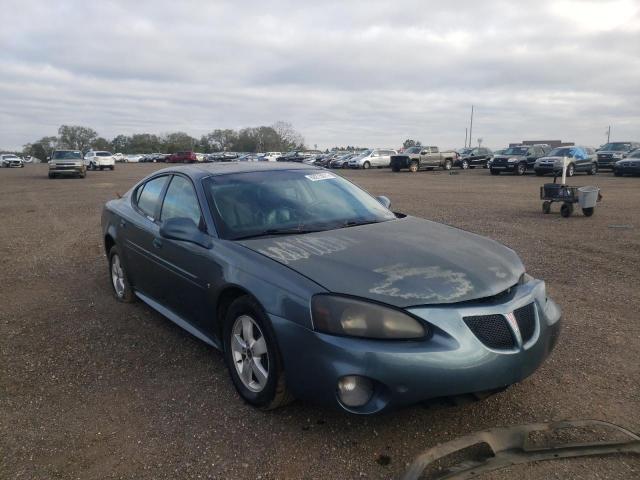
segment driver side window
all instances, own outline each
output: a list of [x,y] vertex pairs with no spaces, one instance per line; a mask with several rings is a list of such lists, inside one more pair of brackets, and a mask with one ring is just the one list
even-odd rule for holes
[[198,200],[193,186],[189,180],[179,175],[174,175],[168,188],[163,203],[160,219],[163,221],[173,218],[190,218],[197,226],[201,226],[201,212]]

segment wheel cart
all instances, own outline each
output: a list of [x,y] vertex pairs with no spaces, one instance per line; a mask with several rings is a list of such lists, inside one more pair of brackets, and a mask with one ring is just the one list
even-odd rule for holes
[[588,217],[592,216],[595,210],[596,203],[602,199],[599,188],[594,186],[586,186],[580,187],[554,183],[556,178],[553,183],[544,184],[540,189],[540,197],[543,201],[542,210],[544,214],[550,213],[552,203],[557,202],[563,203],[560,208],[560,213],[562,217],[566,218],[572,215],[574,208],[574,204],[578,203],[581,208],[584,215]]

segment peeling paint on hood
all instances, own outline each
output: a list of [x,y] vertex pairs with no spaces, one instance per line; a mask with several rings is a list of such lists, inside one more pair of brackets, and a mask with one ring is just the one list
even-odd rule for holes
[[371,299],[400,307],[461,302],[495,295],[516,284],[524,269],[521,261],[513,250],[488,238],[438,223],[413,217],[407,217],[380,223],[287,237],[270,237],[240,241],[242,245],[285,265],[314,281],[329,291]]

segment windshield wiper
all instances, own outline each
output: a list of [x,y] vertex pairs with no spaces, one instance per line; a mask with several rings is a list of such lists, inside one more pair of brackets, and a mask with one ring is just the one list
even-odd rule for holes
[[352,227],[357,226],[370,224],[377,223],[378,223],[382,220],[371,220],[363,221],[349,220],[345,222],[344,222],[342,226],[344,228]]
[[292,235],[312,233],[323,231],[324,230],[319,229],[291,228],[293,229],[269,229],[256,233],[244,236],[234,238],[234,240],[242,240],[263,237],[267,236],[288,235]]

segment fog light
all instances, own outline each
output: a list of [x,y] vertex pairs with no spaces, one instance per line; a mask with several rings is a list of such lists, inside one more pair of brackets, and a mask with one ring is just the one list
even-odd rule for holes
[[373,393],[373,384],[371,380],[365,377],[360,376],[350,375],[341,378],[338,383],[338,393],[340,400],[345,406],[352,407],[359,407],[364,405],[370,400]]

